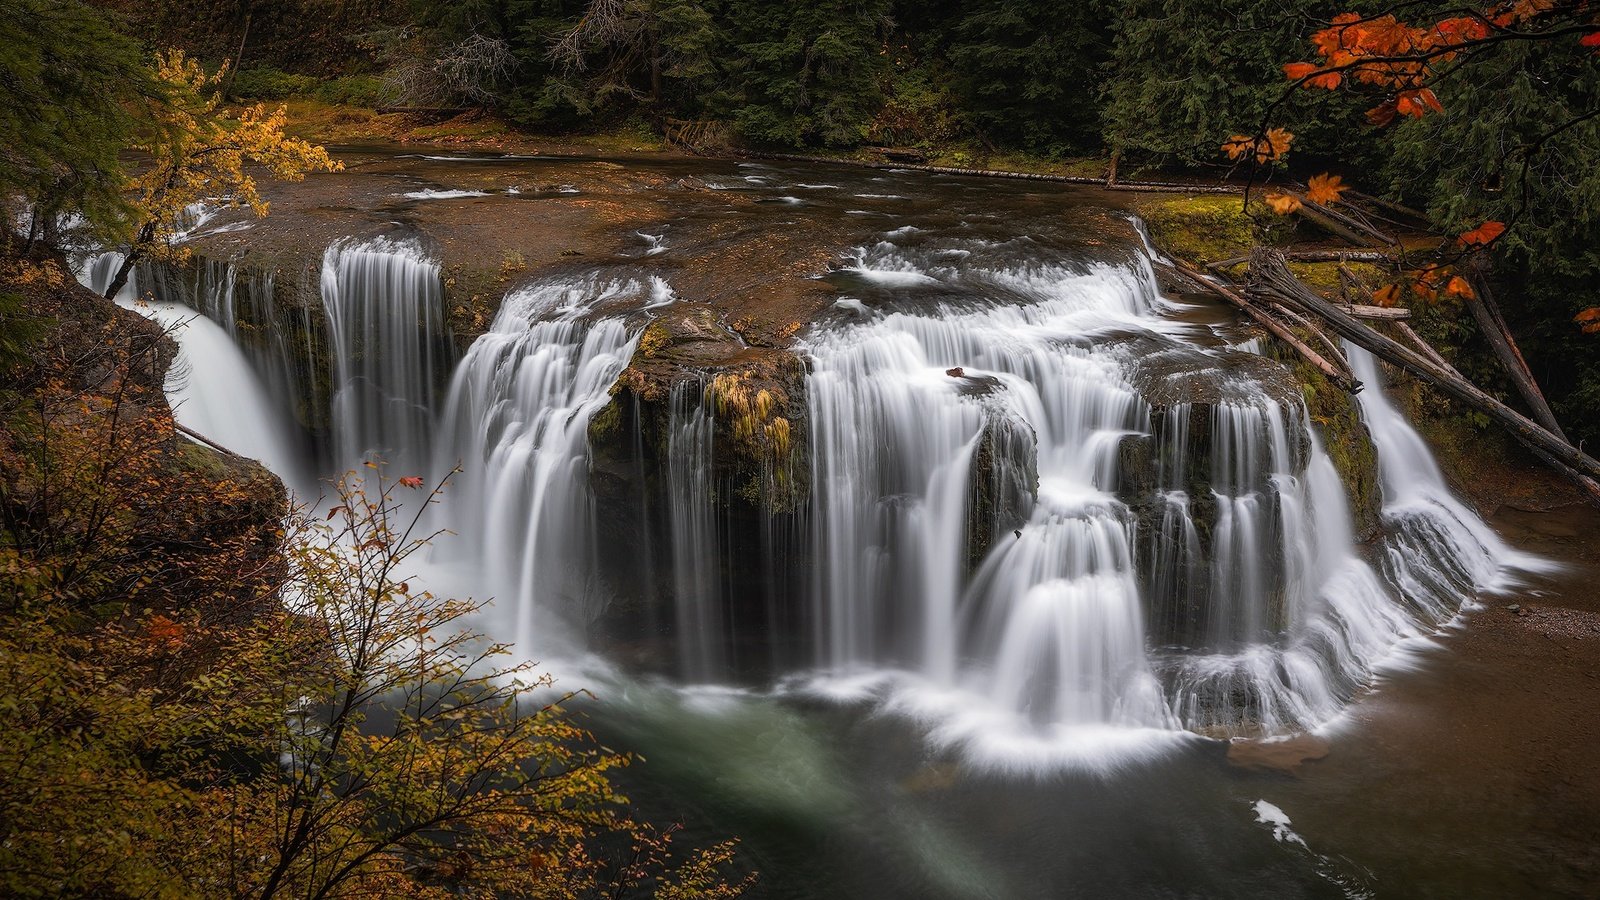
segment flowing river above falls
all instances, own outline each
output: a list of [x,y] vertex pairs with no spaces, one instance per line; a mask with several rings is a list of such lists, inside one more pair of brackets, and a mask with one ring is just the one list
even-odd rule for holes
[[[1360,745],[1357,710],[1377,678],[1418,677],[1465,606],[1560,576],[1557,564],[1512,547],[1452,494],[1424,442],[1385,394],[1378,364],[1353,349],[1360,415],[1375,451],[1382,510],[1355,505],[1291,372],[1219,308],[1163,288],[1159,258],[1115,196],[1036,185],[806,165],[397,155],[367,150],[344,173],[291,188],[262,223],[197,209],[189,265],[140,268],[122,300],[174,328],[183,352],[170,386],[180,422],[274,470],[305,498],[324,480],[379,455],[395,476],[461,469],[433,514],[445,529],[421,575],[436,593],[494,599],[476,626],[599,698],[585,713],[603,738],[646,756],[626,785],[647,818],[685,819],[696,837],[740,836],[766,897],[1461,896],[1462,884],[1409,884],[1401,872],[1438,849],[1403,833],[1382,860],[1347,856],[1338,824],[1302,836],[1291,797],[1325,822],[1355,774],[1322,792],[1228,765],[1226,738],[1269,746],[1309,731]],[[84,280],[103,284],[116,257],[89,260]]]

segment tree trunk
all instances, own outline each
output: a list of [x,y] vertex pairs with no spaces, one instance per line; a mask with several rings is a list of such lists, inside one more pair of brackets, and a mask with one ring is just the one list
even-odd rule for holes
[[1600,462],[1574,447],[1565,440],[1507,406],[1474,385],[1358,321],[1305,287],[1288,270],[1281,256],[1266,248],[1256,248],[1250,264],[1251,291],[1282,299],[1320,317],[1338,334],[1493,419],[1542,458],[1572,469],[1588,479],[1600,478]]
[[1473,314],[1481,332],[1495,353],[1531,412],[1533,418],[1551,432],[1566,439],[1562,430],[1518,348],[1491,295],[1485,278],[1479,273],[1474,273],[1473,281],[1474,293],[1466,298],[1466,303]]
[[250,0],[246,0],[243,4],[243,17],[239,42],[233,63],[227,74],[227,82],[222,91],[222,95],[226,97],[231,92],[232,84],[242,62],[243,55],[250,29],[253,9]]
[[1287,327],[1231,289],[1218,284],[1181,260],[1175,260],[1174,265],[1193,280],[1238,307],[1272,334],[1293,348],[1305,359],[1341,388],[1354,393],[1361,387],[1347,371],[1342,371],[1293,334]]
[[108,299],[114,299],[127,282],[131,271],[137,261],[138,253],[130,252],[124,258],[114,277],[109,284],[103,296]]

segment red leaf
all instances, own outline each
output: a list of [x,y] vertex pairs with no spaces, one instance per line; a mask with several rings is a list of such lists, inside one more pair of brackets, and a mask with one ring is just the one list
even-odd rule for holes
[[1464,245],[1482,247],[1491,243],[1502,235],[1506,227],[1501,221],[1487,221],[1476,228],[1461,234],[1458,240]]
[[398,484],[403,487],[414,489],[420,488],[423,484],[423,478],[416,476],[406,476],[398,479]]
[[1366,114],[1368,120],[1373,126],[1383,127],[1392,123],[1397,115],[1397,103],[1393,100],[1389,100],[1368,110]]

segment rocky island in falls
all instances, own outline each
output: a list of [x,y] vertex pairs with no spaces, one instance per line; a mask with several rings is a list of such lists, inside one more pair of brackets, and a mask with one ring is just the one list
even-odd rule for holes
[[1600,891],[1600,715],[1593,710],[1600,656],[1600,463],[1586,449],[1600,433],[1600,223],[1600,13],[1581,1],[1348,9],[1342,4],[729,3],[0,0],[0,651],[7,740],[0,742],[0,897],[736,898],[1585,897]]

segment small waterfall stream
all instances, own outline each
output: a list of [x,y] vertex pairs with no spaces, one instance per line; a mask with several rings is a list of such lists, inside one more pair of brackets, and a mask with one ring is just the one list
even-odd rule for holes
[[418,242],[384,238],[335,242],[324,254],[321,279],[322,303],[332,350],[333,385],[332,414],[335,464],[351,468],[373,453],[402,469],[422,471],[429,461],[422,455],[428,447],[436,387],[448,373],[450,362],[448,328],[444,320],[443,287],[438,264],[426,255]]
[[[132,273],[116,299],[117,303],[155,322],[170,334],[180,349],[168,372],[165,387],[177,422],[241,455],[257,460],[283,479],[292,490],[305,491],[312,483],[302,452],[294,440],[295,429],[251,365],[229,330],[189,306],[163,299],[143,299],[137,273]],[[118,252],[93,255],[79,276],[84,285],[102,294],[124,259]],[[224,286],[231,289],[231,275]]]

